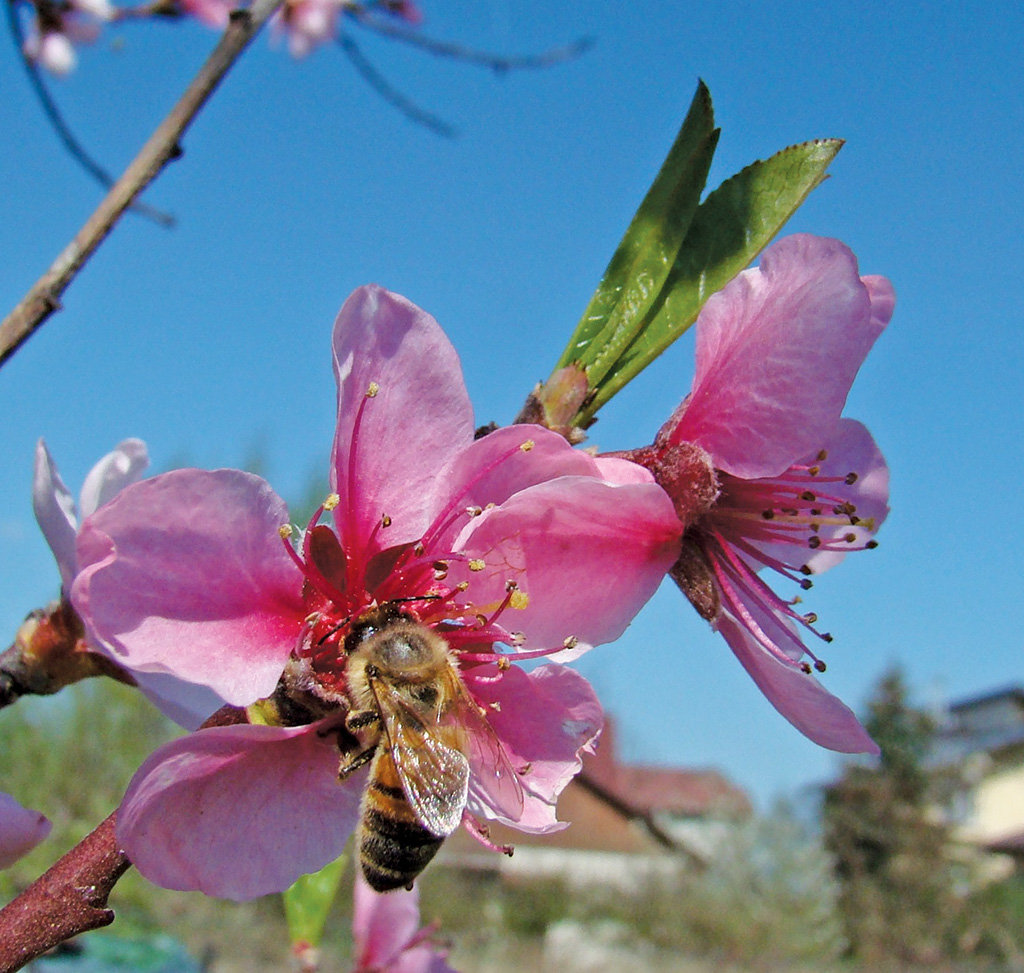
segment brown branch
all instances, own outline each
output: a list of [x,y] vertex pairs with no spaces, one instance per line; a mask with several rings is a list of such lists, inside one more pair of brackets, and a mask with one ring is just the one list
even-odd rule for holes
[[107,898],[114,885],[130,866],[130,862],[117,845],[114,833],[116,812],[109,816],[89,835],[26,890],[0,911],[0,973],[12,973],[56,944],[83,932],[109,925],[114,920],[114,912],[106,907]]
[[106,656],[90,651],[85,640],[84,625],[70,602],[64,597],[45,608],[33,611],[19,627],[12,645],[0,654],[0,708],[11,705],[24,695],[51,695],[83,679],[99,676],[107,676],[128,684],[135,684],[132,676]]
[[632,804],[583,769],[574,779],[584,789],[628,820],[639,822],[653,839],[663,847],[686,857],[697,867],[702,869],[707,864],[689,849],[679,843],[659,825],[652,814]]
[[94,213],[49,269],[0,325],[0,366],[4,363],[60,305],[61,296],[71,281],[140,193],[162,170],[167,162],[181,154],[179,140],[221,80],[265,22],[284,0],[255,0],[250,10],[236,10],[222,38],[177,104],[156,130]]

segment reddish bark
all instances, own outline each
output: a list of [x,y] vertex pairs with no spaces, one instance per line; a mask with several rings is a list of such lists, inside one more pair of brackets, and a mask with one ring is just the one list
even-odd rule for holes
[[81,933],[110,924],[115,915],[106,905],[110,890],[132,864],[117,846],[114,832],[115,814],[111,814],[89,835],[55,864],[39,879],[0,911],[0,973],[12,973],[53,946]]

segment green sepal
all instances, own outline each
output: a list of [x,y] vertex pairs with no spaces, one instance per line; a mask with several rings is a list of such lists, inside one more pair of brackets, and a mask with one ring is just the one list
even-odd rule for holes
[[635,329],[633,341],[597,379],[587,371],[593,395],[577,415],[574,424],[586,428],[597,410],[693,324],[705,302],[755,259],[815,187],[827,178],[826,170],[844,143],[840,138],[809,141],[783,149],[766,160],[753,162],[713,191],[698,208],[666,282],[646,316]]
[[596,386],[632,341],[659,294],[673,266],[700,200],[720,131],[715,129],[710,92],[701,80],[679,132],[658,175],[633,218],[554,371],[574,363],[585,367],[591,387]]
[[328,915],[337,894],[347,857],[343,855],[317,872],[302,876],[282,894],[291,945],[302,944],[313,947],[318,946],[322,938]]

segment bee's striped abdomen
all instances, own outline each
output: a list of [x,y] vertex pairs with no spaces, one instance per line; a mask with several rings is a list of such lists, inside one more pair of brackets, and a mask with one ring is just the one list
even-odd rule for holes
[[382,747],[374,757],[370,778],[364,797],[358,844],[363,873],[369,885],[377,891],[382,892],[410,885],[436,854],[443,840],[432,833],[421,824],[406,798],[391,756],[387,749]]

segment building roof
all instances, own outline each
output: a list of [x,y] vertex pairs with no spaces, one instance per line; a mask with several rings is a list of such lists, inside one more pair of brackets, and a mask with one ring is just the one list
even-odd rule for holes
[[730,781],[718,769],[663,767],[619,763],[615,724],[608,718],[595,754],[585,756],[583,775],[640,813],[692,817],[746,817],[752,812],[752,805],[746,792]]
[[[558,803],[558,818],[571,824],[564,830],[545,835],[526,834],[492,823],[491,840],[496,844],[649,854],[670,847],[680,850],[679,840],[662,829],[663,819],[734,819],[747,817],[753,809],[748,795],[717,770],[672,768],[622,764],[617,759],[614,723],[608,718],[595,754],[585,754],[582,772],[567,785]],[[446,842],[444,857],[462,859],[483,849],[462,828]]]
[[948,706],[948,719],[936,735],[933,752],[933,762],[940,765],[956,763],[973,754],[982,753],[992,755],[1024,744],[1024,688],[1014,685],[955,701]]

